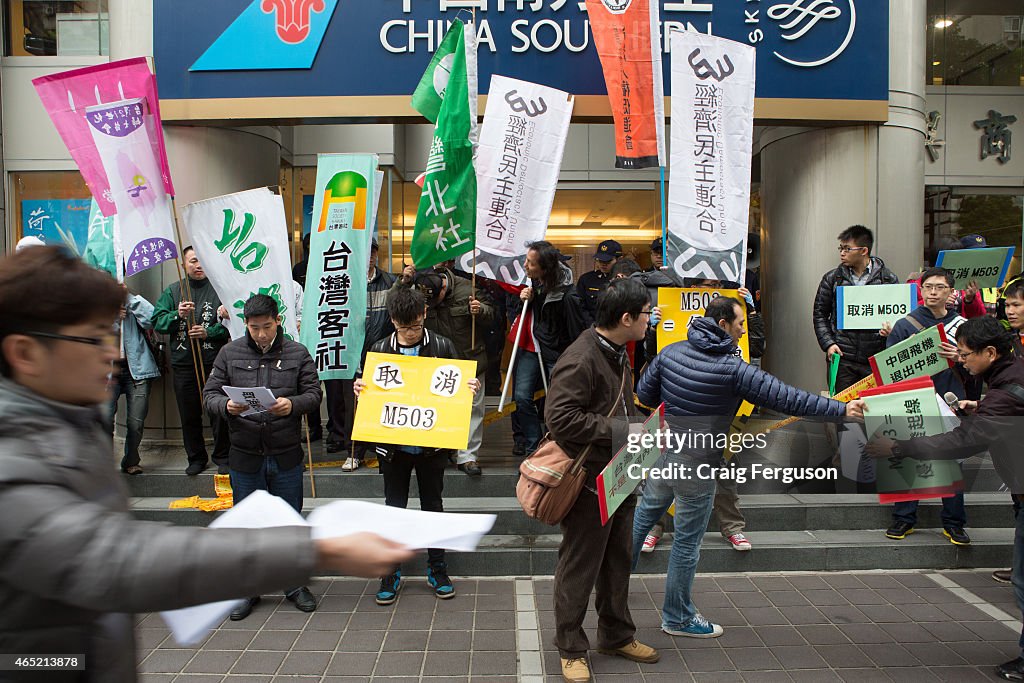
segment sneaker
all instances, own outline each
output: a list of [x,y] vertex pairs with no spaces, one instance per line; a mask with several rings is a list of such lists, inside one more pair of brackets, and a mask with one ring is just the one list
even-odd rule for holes
[[345,450],[342,443],[329,437],[328,437],[326,441],[326,451],[329,453],[336,453],[341,452]]
[[344,471],[349,472],[357,470],[360,467],[361,463],[359,459],[352,457],[347,457],[341,468],[343,472]]
[[434,589],[435,595],[441,599],[449,599],[455,596],[455,589],[447,573],[446,564],[442,564],[428,568],[428,572],[427,577],[429,586]]
[[458,469],[471,477],[481,476],[482,470],[475,461],[470,461],[457,465]]
[[943,530],[943,535],[947,537],[952,544],[960,546],[971,544],[971,540],[962,527],[952,526],[946,526]]
[[660,655],[657,650],[649,646],[645,645],[634,639],[628,644],[622,647],[614,649],[598,649],[600,653],[607,655],[620,656],[635,662],[644,663],[653,663],[659,661]]
[[641,552],[645,553],[649,553],[654,551],[657,544],[660,540],[661,534],[657,534],[652,531],[646,537],[641,548]]
[[1024,681],[1024,658],[1020,657],[1005,663],[996,667],[995,673],[999,677],[1006,680]]
[[902,521],[895,521],[885,533],[886,537],[895,540],[902,540],[908,535],[913,533],[914,529],[913,525]]
[[389,605],[395,602],[397,598],[397,594],[400,589],[401,583],[401,570],[382,578],[380,584],[375,600],[378,605]]
[[996,582],[1007,584],[1011,583],[1012,572],[1009,568],[1005,570],[996,570],[992,572],[992,577]]
[[679,629],[662,626],[662,631],[673,636],[681,636],[699,638],[713,638],[721,636],[724,632],[722,626],[709,622],[706,618],[697,613],[683,628]]
[[[512,455],[516,457],[524,457],[526,454],[526,447],[522,444],[515,444],[512,449]],[[563,662],[568,661],[583,661],[583,666],[587,666],[585,660],[563,660]],[[588,675],[589,677],[589,670]]]
[[122,469],[122,472],[129,475],[135,476],[143,473],[143,468],[138,465],[133,465]]
[[752,549],[752,545],[745,535],[743,533],[737,532],[727,537],[726,539],[736,551],[748,551]]
[[587,683],[592,680],[587,662],[585,658],[569,658],[571,659],[560,658],[563,681],[570,683]]
[[203,462],[193,461],[195,462],[190,462],[185,471],[186,475],[191,476],[195,476],[207,469],[207,463]]

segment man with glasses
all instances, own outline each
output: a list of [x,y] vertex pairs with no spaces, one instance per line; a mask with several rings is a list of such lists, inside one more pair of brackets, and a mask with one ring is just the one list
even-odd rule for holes
[[[943,324],[947,335],[951,339],[955,338],[957,329],[966,320],[954,310],[946,309],[946,301],[956,285],[952,272],[940,267],[932,267],[923,273],[921,279],[922,304],[904,318],[896,322],[886,340],[888,348],[928,328]],[[942,499],[941,519],[945,536],[955,545],[969,545],[971,540],[964,530],[967,521],[963,493],[959,490],[955,495]],[[913,532],[917,521],[918,500],[896,503],[893,510],[893,522],[886,532],[888,539],[901,540]],[[932,376],[936,392],[942,396],[951,391],[960,401],[965,398],[964,382],[959,368],[950,368]],[[942,357],[955,362],[960,358],[957,349],[953,342],[944,342],[939,352]]]
[[86,671],[33,673],[2,672],[4,681],[136,681],[133,615],[244,597],[287,585],[303,585],[314,575],[336,572],[369,577],[412,555],[372,533],[313,541],[309,527],[261,529],[211,529],[174,526],[134,519],[120,475],[111,467],[112,449],[102,410],[110,397],[108,374],[119,353],[118,333],[113,327],[125,293],[112,277],[53,247],[38,247],[0,260],[0,550],[0,653],[84,655]]
[[861,286],[899,283],[896,275],[886,267],[882,260],[871,255],[873,235],[870,229],[860,225],[854,225],[838,234],[840,265],[823,276],[816,294],[813,307],[813,324],[818,343],[829,359],[837,353],[840,357],[836,386],[837,391],[850,386],[871,373],[868,359],[885,348],[885,336],[890,332],[885,326],[880,331],[867,330],[838,330],[836,320],[836,310],[837,288],[841,286]]
[[[218,313],[221,303],[217,294],[207,277],[193,248],[189,245],[182,251],[187,274],[185,296],[180,281],[174,282],[164,290],[156,303],[152,321],[155,330],[170,337],[170,353],[174,392],[180,417],[184,446],[188,461],[186,475],[195,476],[205,470],[208,464],[208,456],[203,431],[203,404],[201,390],[221,348],[231,340],[227,329],[219,322]],[[226,422],[219,417],[210,417],[214,440],[213,461],[217,466],[219,474],[229,474],[228,460],[229,440]],[[196,366],[197,353],[201,362]]]

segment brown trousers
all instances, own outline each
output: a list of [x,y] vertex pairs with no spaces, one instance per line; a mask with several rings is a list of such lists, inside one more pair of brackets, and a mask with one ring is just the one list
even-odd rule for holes
[[[636,496],[630,496],[613,515],[606,525],[601,525],[597,495],[585,487],[561,524],[562,535],[554,581],[554,613],[556,625],[555,644],[563,658],[582,658],[591,647],[583,626],[591,593],[596,589],[596,609],[598,613],[598,648],[614,649],[631,643],[636,630],[628,607],[629,586],[632,558],[632,533]],[[586,486],[593,488],[595,484],[594,476],[589,474]]]
[[737,492],[737,483],[730,479],[718,479],[717,488],[713,504],[713,513],[718,523],[721,534],[725,539],[736,533],[744,532],[745,527],[745,519],[739,508],[739,498]]

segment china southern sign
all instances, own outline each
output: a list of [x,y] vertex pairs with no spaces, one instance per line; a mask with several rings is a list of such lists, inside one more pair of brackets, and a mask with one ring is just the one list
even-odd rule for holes
[[[414,116],[406,101],[451,21],[475,19],[479,42],[480,92],[486,94],[492,73],[532,81],[583,96],[605,96],[604,79],[590,33],[584,1],[575,0],[177,0],[154,0],[155,59],[161,96],[181,118],[202,118],[195,111],[227,115],[244,114],[215,107],[174,107],[174,101],[219,101],[303,97],[326,98],[407,98],[400,110],[395,102],[381,110],[382,100],[364,103],[363,115]],[[671,30],[699,31],[740,41],[757,47],[757,94],[761,118],[876,119],[888,97],[888,0],[660,0],[662,50],[668,55]],[[633,0],[603,0],[612,11],[625,10]],[[331,116],[329,111],[310,110],[292,115]],[[358,115],[343,107],[334,116]],[[670,94],[666,68],[666,94]]]

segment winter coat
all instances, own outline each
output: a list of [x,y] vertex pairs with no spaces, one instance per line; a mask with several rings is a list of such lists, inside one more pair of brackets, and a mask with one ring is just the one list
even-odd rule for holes
[[367,282],[367,307],[364,342],[362,354],[363,359],[372,345],[388,336],[395,331],[386,307],[387,297],[396,280],[395,276],[376,267],[374,277]]
[[[27,680],[128,683],[136,680],[136,657],[132,613],[153,612],[273,592],[284,586],[304,585],[314,571],[315,551],[308,528],[294,527],[261,530],[193,528],[137,520],[130,514],[126,488],[112,463],[110,431],[102,426],[100,409],[48,401],[7,379],[0,379],[0,605],[0,652],[30,654],[85,654],[86,672],[46,672]],[[0,678],[10,680],[14,673],[4,671]]]
[[[737,347],[728,333],[708,317],[693,317],[689,327],[687,340],[670,344],[649,364],[637,387],[637,396],[644,405],[657,406],[664,402],[666,416],[705,417],[712,419],[693,421],[711,433],[725,433],[742,400],[791,415],[839,418],[845,415],[845,404],[789,386],[772,375],[741,360]],[[703,455],[718,457],[721,449],[708,449]]]
[[598,334],[595,328],[588,328],[566,349],[553,368],[545,403],[544,418],[552,438],[573,458],[589,444],[591,448],[585,462],[587,469],[596,475],[613,457],[613,432],[616,422],[624,423],[623,418],[639,415],[633,397],[631,373],[625,348],[617,348]]
[[[955,337],[956,330],[965,319],[953,311],[947,310],[945,316],[941,319],[936,319],[931,310],[924,306],[919,306],[906,317],[912,317],[925,329],[932,327],[940,323],[944,325],[947,336],[952,341]],[[958,399],[962,399],[966,396],[961,371],[956,368],[950,368],[934,375],[932,379],[937,393],[943,395],[948,392],[954,393]],[[904,317],[896,322],[886,340],[887,348],[905,340],[921,330]]]
[[488,357],[484,339],[493,317],[494,309],[485,293],[478,289],[476,298],[481,303],[481,311],[476,317],[476,345],[472,346],[473,336],[473,316],[469,311],[470,301],[473,296],[473,288],[471,282],[448,271],[448,281],[453,284],[446,293],[445,298],[436,305],[428,309],[424,325],[434,333],[453,341],[460,358],[477,362],[476,375],[481,376],[486,373]]
[[549,291],[541,284],[534,284],[534,299],[530,304],[534,313],[533,323],[534,335],[540,347],[541,356],[546,367],[552,367],[560,356],[579,335],[593,323],[593,319],[587,311],[574,286],[570,269],[560,264],[560,277],[558,285]]
[[[155,305],[153,316],[153,327],[158,333],[170,335],[171,367],[191,369],[194,363],[188,332],[191,322],[178,316],[178,306],[182,300],[181,291],[181,281],[173,283],[164,290]],[[216,357],[222,347],[230,341],[230,336],[226,327],[219,323],[217,312],[222,302],[208,279],[195,280],[188,278],[189,286],[195,306],[195,322],[206,328],[208,336],[201,344],[203,365],[208,374]]]
[[[866,364],[869,358],[885,348],[885,339],[874,330],[838,330],[836,320],[836,289],[840,286],[853,286],[853,271],[846,266],[840,266],[824,274],[814,300],[813,311],[814,330],[820,347],[825,352],[833,344],[837,344],[845,359],[850,362]],[[871,271],[864,286],[883,284],[896,284],[900,281],[893,272],[888,269],[880,258],[871,257]]]
[[[319,411],[322,392],[315,364],[304,346],[285,337],[283,328],[278,327],[276,338],[268,351],[263,354],[248,333],[224,347],[218,356],[202,394],[207,413],[227,419],[230,435],[229,466],[234,470],[250,473],[259,472],[265,457],[276,457],[280,470],[287,470],[298,466],[303,458],[301,429],[302,415]],[[227,411],[228,398],[223,391],[224,386],[244,387],[267,387],[278,398],[289,398],[293,404],[291,414],[284,416],[275,416],[267,412],[245,417],[230,415]]]
[[1024,388],[1024,360],[1010,355],[996,360],[983,376],[988,389],[975,414],[965,417],[959,426],[946,433],[909,440],[896,441],[903,456],[919,459],[962,459],[988,451],[991,456],[994,468],[1011,493],[1018,495],[1024,494],[1024,460],[1021,456],[1020,445],[1024,431]]

